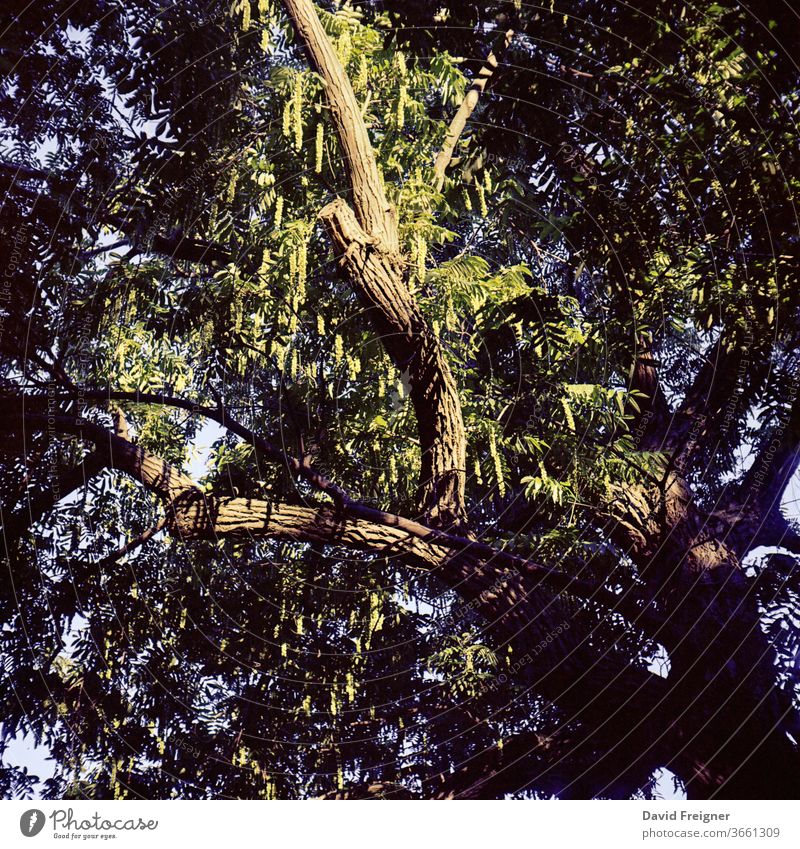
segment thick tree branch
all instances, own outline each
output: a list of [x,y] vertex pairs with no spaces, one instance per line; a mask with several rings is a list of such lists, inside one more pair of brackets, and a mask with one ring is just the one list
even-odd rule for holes
[[153,235],[147,244],[139,245],[135,235],[124,234],[131,229],[131,222],[118,216],[111,216],[108,223],[117,227],[124,237],[111,244],[91,249],[77,254],[80,260],[86,261],[98,255],[123,247],[133,248],[135,252],[144,251],[157,254],[172,260],[180,260],[208,266],[212,268],[221,268],[234,260],[229,251],[214,243],[188,238],[182,231],[176,230],[167,235]]
[[421,458],[420,498],[429,524],[457,529],[466,527],[465,496],[466,438],[457,386],[439,341],[431,329],[408,288],[400,261],[396,256],[376,249],[345,202],[338,199],[322,209],[320,216],[327,226],[341,265],[354,284],[358,295],[396,368],[407,375],[420,438]]
[[359,105],[351,84],[334,49],[327,36],[311,0],[282,0],[284,5],[303,44],[312,66],[324,81],[331,117],[343,152],[344,164],[352,189],[353,204],[358,220],[365,232],[385,249],[395,252],[399,249],[397,226],[394,213],[385,195],[376,159]]
[[800,555],[800,531],[795,524],[791,523],[785,518],[780,510],[775,510],[771,516],[764,531],[759,538],[760,545],[782,548],[794,554]]
[[525,618],[526,604],[531,593],[531,581],[542,583],[552,591],[582,597],[594,604],[615,610],[650,632],[657,632],[663,623],[628,599],[608,592],[602,587],[472,539],[457,536],[354,502],[347,502],[344,511],[325,507],[305,507],[252,499],[207,497],[187,476],[143,448],[116,435],[105,428],[78,417],[26,412],[22,419],[11,410],[11,429],[22,427],[45,430],[55,428],[93,441],[107,457],[108,467],[126,472],[167,502],[171,527],[185,539],[216,538],[231,536],[258,536],[295,541],[340,545],[390,556],[405,556],[430,569],[494,622],[505,619],[510,623],[508,634],[515,635],[530,626],[532,620]]
[[[563,688],[556,694],[554,680],[538,682],[536,689],[552,695],[564,712],[565,722],[546,734],[535,730],[519,732],[484,750],[475,752],[451,771],[433,775],[424,780],[422,790],[418,797],[444,800],[501,798],[507,794],[535,790],[563,798],[629,798],[647,782],[657,768],[665,765],[670,757],[669,738],[660,712],[666,707],[667,682],[660,679],[648,682],[647,687],[599,663],[589,674],[578,674],[580,685],[572,691],[568,676],[577,672],[571,665],[557,677]],[[326,799],[401,798],[410,791],[398,785],[363,784],[326,794]],[[592,692],[597,700],[585,697]]]
[[671,412],[660,383],[657,364],[653,353],[651,339],[640,339],[640,346],[631,375],[631,389],[641,393],[645,397],[637,399],[639,410],[634,416],[630,427],[636,438],[636,449],[646,451],[652,451],[661,449],[669,432]]
[[505,34],[499,47],[491,51],[471,83],[461,104],[450,124],[441,150],[437,156],[434,166],[434,186],[439,192],[443,185],[447,168],[452,160],[457,144],[489,81],[494,74],[498,66],[498,57],[509,47],[514,36],[514,31],[509,29]]
[[712,516],[712,520],[716,520],[720,531],[725,531],[729,544],[735,548],[740,558],[757,546],[780,546],[794,551],[796,532],[783,515],[781,505],[785,491],[800,465],[800,399],[795,398],[792,404],[779,419],[738,485],[734,486]]
[[51,432],[56,431],[71,433],[95,443],[99,456],[106,455],[105,466],[129,474],[158,496],[172,502],[188,492],[201,492],[191,479],[160,458],[153,455],[145,449],[115,434],[103,426],[79,417],[56,415],[51,413],[23,412],[21,419],[18,412],[6,409],[4,417],[10,420],[11,429],[23,427]]
[[[6,396],[7,400],[16,403],[23,402],[29,406],[44,402],[77,401],[126,401],[137,404],[166,406],[185,410],[195,415],[199,415],[216,422],[254,447],[261,456],[286,467],[290,473],[304,479],[315,488],[331,496],[339,506],[351,499],[342,489],[313,467],[289,454],[258,435],[232,417],[221,403],[214,407],[203,406],[191,400],[169,394],[121,391],[86,388],[79,388],[74,391],[55,394]],[[122,432],[117,435],[126,436]]]
[[[137,219],[101,210],[91,210],[78,203],[72,195],[76,182],[74,177],[66,179],[59,174],[12,163],[0,162],[0,178],[9,183],[8,187],[25,195],[32,203],[49,206],[55,204],[57,213],[62,211],[48,194],[54,189],[70,197],[72,204],[78,205],[87,220],[115,227],[124,237],[114,243],[77,254],[78,259],[86,261],[96,255],[126,246],[143,249],[167,257],[172,260],[182,260],[205,265],[215,268],[226,265],[233,260],[230,252],[218,244],[190,238],[181,229],[175,229],[167,235],[154,234],[146,245],[139,245],[137,241]],[[35,192],[20,184],[20,180],[34,180],[47,183],[46,188],[39,186]]]
[[284,5],[307,52],[312,66],[324,81],[332,119],[341,146],[352,191],[354,213],[343,200],[336,200],[321,212],[342,265],[370,317],[396,368],[408,374],[418,426],[422,456],[420,498],[428,523],[439,527],[466,528],[465,490],[466,440],[460,401],[453,376],[438,339],[432,333],[408,287],[405,265],[400,254],[397,222],[385,194],[373,149],[352,86],[310,0],[284,0]]
[[719,440],[732,425],[746,400],[745,395],[746,384],[754,364],[740,347],[729,348],[729,339],[722,337],[710,345],[703,358],[703,362],[695,378],[675,412],[666,436],[665,447],[672,455],[675,467],[685,470],[691,469],[701,448],[714,453]]

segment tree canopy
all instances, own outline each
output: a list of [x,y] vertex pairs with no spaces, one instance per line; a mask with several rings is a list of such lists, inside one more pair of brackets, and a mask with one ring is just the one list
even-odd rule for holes
[[[800,29],[790,4],[727,0],[710,5],[664,0],[499,3],[156,0],[10,0],[0,21],[0,355],[0,498],[3,538],[0,790],[5,797],[90,798],[606,798],[651,797],[665,769],[690,798],[796,798],[800,785],[798,698],[800,534],[788,499],[800,457],[798,219],[800,70],[791,53]],[[53,757],[53,775],[41,779],[7,756],[8,744],[25,736]]]

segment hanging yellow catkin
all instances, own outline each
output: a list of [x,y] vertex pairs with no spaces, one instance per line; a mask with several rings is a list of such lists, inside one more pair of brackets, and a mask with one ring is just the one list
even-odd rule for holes
[[316,320],[317,322],[317,332],[319,336],[325,336],[325,322],[323,314],[317,314]]
[[258,0],[258,10],[260,18],[264,18],[269,10],[269,0]]
[[334,363],[338,365],[342,361],[344,354],[344,348],[343,341],[340,335],[337,333],[334,340],[334,352],[333,356],[334,360]]
[[407,74],[407,65],[405,55],[402,53],[397,53],[397,63],[399,75],[404,79]]
[[377,593],[370,593],[369,599],[370,609],[370,613],[369,628],[370,632],[376,632],[381,630],[384,618],[381,612],[382,606],[381,596]]
[[292,108],[292,104],[291,100],[287,100],[284,105],[282,115],[282,133],[284,137],[289,137],[291,134]]
[[503,471],[499,456],[495,457],[495,470],[497,479],[498,491],[501,497],[505,496],[506,488]]
[[567,424],[569,428],[572,432],[576,431],[575,421],[568,401],[566,397],[562,397],[561,402]]
[[490,435],[489,452],[494,464],[495,474],[497,482],[498,491],[501,497],[505,495],[506,490],[502,466],[499,454],[497,448],[496,437],[493,431]]
[[113,789],[115,798],[119,797],[118,796],[118,788],[116,779],[117,771],[117,763],[118,762],[114,761],[111,770],[110,775],[109,782]]
[[245,0],[242,4],[242,23],[241,27],[244,32],[249,30],[251,23],[251,9],[250,0]]
[[241,331],[242,321],[242,312],[241,305],[237,296],[233,301],[231,305],[231,309],[233,316],[234,333],[238,335]]
[[417,235],[416,256],[416,273],[419,281],[424,281],[426,270],[427,248],[427,244],[422,234],[418,233]]
[[266,28],[261,31],[261,38],[260,45],[263,52],[268,52],[270,44],[270,36],[269,32]]
[[292,109],[292,113],[294,137],[294,145],[296,150],[302,149],[303,135],[302,113],[303,105],[303,81],[301,75],[295,75]]
[[477,188],[478,197],[479,201],[480,212],[483,217],[488,217],[488,208],[487,206],[484,187],[479,183],[476,188]]
[[467,211],[472,211],[473,207],[471,198],[468,189],[465,187],[463,190],[463,195],[464,205]]
[[398,95],[396,117],[398,130],[404,128],[405,118],[405,110],[407,98],[407,86],[401,83]]
[[345,30],[345,31],[336,43],[336,50],[342,64],[346,65],[349,59],[352,47],[352,43],[349,30]]
[[324,130],[323,123],[319,122],[316,129],[315,150],[315,173],[320,174],[322,171],[323,160]]
[[235,170],[231,174],[226,194],[226,202],[230,204],[234,199],[237,185],[238,181],[238,174]]
[[546,483],[550,480],[546,469],[542,461],[540,459],[538,462],[538,466],[542,480]]
[[474,473],[478,484],[481,485],[483,482],[481,468],[479,459],[476,456],[474,463]]
[[416,286],[418,263],[419,242],[416,234],[414,234],[411,239],[408,268],[413,269],[408,278],[408,288],[412,295],[416,293]]
[[271,255],[269,249],[265,248],[263,252],[261,262],[258,273],[258,277],[262,278],[266,277],[268,272],[269,266],[271,262]]
[[362,89],[366,87],[368,82],[368,65],[366,56],[362,54],[359,59],[359,66],[355,82],[356,88]]
[[307,248],[307,244],[304,240],[298,247],[297,268],[297,274],[298,300],[301,304],[305,299],[305,293],[307,278],[308,255]]
[[493,184],[490,172],[486,170],[485,175],[485,188],[490,195],[493,191]]
[[278,195],[275,206],[274,229],[279,230],[282,223],[284,203],[284,199],[282,195]]

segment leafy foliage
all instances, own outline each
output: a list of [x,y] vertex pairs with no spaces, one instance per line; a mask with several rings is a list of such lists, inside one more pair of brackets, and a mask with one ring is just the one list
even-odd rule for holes
[[[660,450],[643,450],[635,428],[647,397],[631,383],[631,370],[643,337],[653,341],[667,397],[683,399],[698,372],[698,353],[718,343],[738,377],[731,406],[691,473],[703,502],[714,504],[748,453],[771,437],[761,424],[787,412],[798,364],[797,159],[798,74],[781,45],[763,36],[746,7],[733,1],[701,9],[665,0],[631,7],[585,0],[564,4],[326,4],[321,19],[357,95],[400,226],[403,253],[417,297],[456,374],[468,435],[467,502],[479,537],[636,594],[640,576],[595,517],[608,494],[659,475],[667,461]],[[318,468],[361,501],[404,516],[416,516],[420,451],[405,375],[392,366],[337,266],[317,215],[326,202],[349,191],[319,78],[306,65],[277,3],[46,2],[4,9],[0,105],[3,232],[21,234],[4,264],[12,283],[3,301],[1,388],[40,392],[84,386],[179,395],[201,406],[223,405],[241,424]],[[55,769],[40,789],[47,798],[281,798],[318,795],[369,781],[399,782],[414,790],[522,729],[558,729],[566,716],[534,690],[500,674],[516,660],[435,578],[403,561],[336,547],[249,538],[185,543],[161,532],[108,567],[98,563],[159,521],[158,501],[122,475],[109,470],[58,502],[6,555],[11,576],[0,596],[3,745],[24,733],[50,751]],[[208,429],[187,411],[130,402],[120,404],[137,442],[197,478],[208,492],[315,505],[325,498],[228,432]],[[37,432],[2,446],[0,484],[4,517],[24,514],[26,499],[52,489],[54,476],[87,456],[86,443]],[[430,180],[431,164],[473,72],[489,45],[487,31],[512,20],[519,34],[463,139],[441,193]],[[642,633],[596,610],[551,608],[537,625],[545,634],[566,617],[590,640],[645,668],[659,648]],[[796,578],[770,593],[764,577],[765,628],[785,633],[782,674],[796,688]],[[6,765],[0,773],[3,796],[31,796],[37,782],[23,770]],[[797,24],[771,4],[763,19],[772,33]],[[214,443],[201,471],[191,454],[205,436]],[[110,408],[89,403],[86,418],[109,424]]]

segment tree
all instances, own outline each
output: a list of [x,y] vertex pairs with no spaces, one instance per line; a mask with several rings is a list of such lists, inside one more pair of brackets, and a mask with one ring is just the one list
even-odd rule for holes
[[[792,11],[728,2],[700,11],[672,1],[620,9],[594,0],[549,9],[428,4],[200,3],[52,3],[39,14],[23,4],[3,34],[3,227],[11,246],[4,263],[0,485],[7,579],[2,597],[3,743],[26,733],[49,748],[56,766],[43,791],[49,797],[492,797],[516,794],[622,798],[653,793],[654,775],[669,768],[692,798],[795,798],[798,786],[797,646],[799,532],[780,506],[799,462],[797,224],[792,199],[797,182],[798,70],[776,36],[798,28]],[[37,783],[24,769],[3,767],[4,795],[28,795]],[[193,445],[211,431],[216,442],[205,470],[192,461]]]

